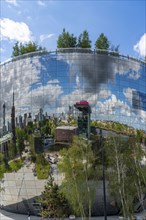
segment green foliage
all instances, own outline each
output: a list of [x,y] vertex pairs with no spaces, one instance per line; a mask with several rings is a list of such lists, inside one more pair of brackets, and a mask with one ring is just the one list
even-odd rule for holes
[[22,43],[18,42],[17,41],[13,47],[12,57],[17,57],[17,56],[33,52],[43,50],[45,51],[45,48],[43,48],[35,43],[36,42],[30,42],[24,45]]
[[78,43],[77,46],[81,48],[91,48],[91,42],[89,38],[89,34],[87,30],[84,30],[86,31],[82,31],[84,32],[80,34],[78,39]]
[[42,137],[44,135],[52,134],[51,133],[51,129],[49,123],[47,123],[42,127],[41,132]]
[[69,213],[69,207],[68,202],[64,195],[60,190],[57,184],[55,183],[54,182],[53,178],[50,178],[50,179],[47,183],[39,201],[41,203],[42,207],[41,213],[40,213],[42,217],[60,218],[67,217],[68,217]]
[[105,148],[108,161],[108,171],[107,173],[109,181],[109,186],[111,193],[112,194],[114,198],[118,197],[119,206],[121,207],[121,211],[124,217],[132,219],[132,218],[134,211],[134,201],[139,201],[142,206],[143,206],[142,195],[145,190],[146,182],[146,177],[145,179],[146,174],[145,171],[141,165],[141,161],[144,154],[143,150],[142,150],[141,146],[134,137],[125,139],[121,136],[122,137],[112,137],[106,140],[105,144]]
[[14,144],[13,141],[10,141],[10,143],[8,143],[8,158],[9,160],[13,160],[16,156],[17,154],[15,142]]
[[137,139],[141,144],[143,136],[143,131],[142,130],[138,130],[137,128],[136,133],[136,137]]
[[50,120],[46,123],[49,125],[47,125],[49,128],[50,133],[49,134],[53,136],[54,136],[55,130],[55,129],[57,126],[58,125],[56,121],[54,120]]
[[19,42],[16,42],[14,46],[13,47],[12,57],[15,57],[20,55],[20,53]]
[[3,164],[4,160],[4,156],[0,151],[0,164]]
[[54,119],[48,119],[50,120],[45,120],[39,123],[39,127],[41,136],[47,135],[51,135],[54,136],[55,129],[58,125],[58,120]]
[[72,34],[68,34],[70,33],[64,30],[66,29],[63,29],[63,31],[61,35],[59,35],[57,42],[57,48],[68,48],[72,47],[70,48],[76,47],[76,37]]
[[13,171],[17,172],[23,165],[23,160],[19,159],[15,159],[15,160],[10,161],[7,166],[3,163],[5,162],[1,162],[0,165],[0,178],[1,180],[4,176],[4,173],[9,172],[13,172]]
[[31,150],[31,152],[35,153],[34,142],[34,136],[33,135],[29,135],[28,138],[29,145]]
[[110,50],[118,53],[119,51],[119,49],[120,45],[114,46],[115,45],[111,45]]
[[34,164],[36,162],[36,158],[37,158],[35,153],[32,151],[31,154],[31,160]]
[[[103,128],[104,129],[113,131],[120,134],[125,134],[127,136],[135,135],[136,133],[134,128],[130,127],[129,128],[126,124],[122,124],[118,122],[113,122],[103,121],[105,122],[99,121],[93,121],[92,120],[91,125],[99,128]],[[142,131],[143,136],[144,138],[144,134]]]
[[29,122],[28,123],[28,124],[26,128],[26,131],[28,135],[32,134],[34,129],[33,122],[31,121]]
[[76,215],[84,217],[87,216],[91,217],[91,207],[94,200],[94,198],[95,186],[89,181],[92,170],[92,166],[91,165],[94,157],[92,152],[90,142],[89,144],[87,140],[81,138],[75,137],[71,146],[69,149],[63,149],[60,153],[62,159],[61,160],[59,164],[59,169],[65,176],[64,182],[63,182],[62,186],[62,190],[71,205],[71,206],[73,210]]
[[23,160],[19,159],[15,159],[15,160],[9,162],[9,165],[10,171],[14,171],[17,172],[23,165]]
[[5,171],[6,173],[6,168],[4,164],[0,164],[0,181],[4,176]]
[[101,49],[108,50],[110,45],[108,38],[103,34],[105,33],[101,33],[98,39],[96,40],[95,45],[96,49]]
[[44,157],[43,154],[38,154],[37,157],[36,162],[39,164],[46,165],[48,163]]
[[[91,135],[92,146],[93,156],[94,154],[94,159],[92,161],[92,165],[91,163],[92,168],[93,172],[92,170],[92,179],[98,179],[98,180],[102,179],[102,151],[100,141],[100,137],[97,135],[93,135],[92,137]],[[105,158],[106,160],[106,156],[105,154]],[[97,174],[98,172],[98,176]]]
[[43,155],[44,154],[38,154],[36,158],[36,171],[38,179],[47,179],[49,175],[50,169],[50,165],[45,159]]
[[48,179],[49,174],[50,170],[50,165],[48,164],[44,164],[46,165],[38,164],[37,162],[36,166],[36,170],[37,178],[40,179]]
[[23,151],[25,146],[24,147],[24,142],[25,134],[24,130],[20,128],[16,128],[16,139],[17,137],[16,141],[17,149],[21,157],[22,151]]

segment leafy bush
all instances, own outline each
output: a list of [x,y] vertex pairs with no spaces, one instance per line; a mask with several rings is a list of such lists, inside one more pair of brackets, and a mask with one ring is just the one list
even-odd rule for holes
[[38,179],[47,179],[49,175],[50,169],[50,164],[45,160],[47,159],[45,159],[43,154],[38,154],[36,157],[36,171]]
[[15,172],[19,170],[22,166],[23,165],[23,161],[20,159],[19,159],[9,162],[9,166],[11,171],[15,171]]
[[42,154],[38,154],[37,157],[37,163],[40,164],[45,165],[46,163],[46,161],[43,155]]
[[41,196],[38,201],[41,205],[42,206],[41,213],[40,213],[43,218],[50,217],[56,219],[56,218],[60,219],[64,219],[64,217],[66,217],[71,213],[70,206],[68,202],[68,201],[65,196],[60,190],[60,189],[56,183],[55,183],[53,178],[50,178],[45,187],[44,191],[43,191]]
[[31,160],[34,164],[36,161],[36,156],[33,152],[31,156]]
[[36,168],[37,178],[40,179],[47,179],[49,175],[50,170],[50,166],[48,162],[46,165],[38,164],[40,163],[36,164]]
[[19,159],[11,161],[7,164],[9,165],[5,165],[4,163],[0,164],[0,178],[1,180],[4,176],[4,173],[11,172],[15,171],[15,172],[19,170],[23,165],[23,160]]
[[4,176],[5,171],[6,173],[6,169],[4,164],[0,164],[0,178],[1,180]]

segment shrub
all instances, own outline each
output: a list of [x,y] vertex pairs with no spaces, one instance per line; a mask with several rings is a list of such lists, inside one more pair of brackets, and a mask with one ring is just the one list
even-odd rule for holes
[[9,166],[11,171],[15,171],[15,172],[19,170],[22,166],[23,165],[23,161],[20,159],[16,159],[18,160],[14,160],[10,162],[9,161]]

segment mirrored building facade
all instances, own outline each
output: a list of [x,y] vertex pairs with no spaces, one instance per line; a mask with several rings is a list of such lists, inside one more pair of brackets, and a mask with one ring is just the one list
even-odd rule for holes
[[[44,53],[35,53],[22,56],[1,64],[0,87],[0,107],[1,129],[4,124],[2,119],[5,110],[5,125],[7,130],[10,125],[11,107],[13,104],[13,92],[15,95],[15,114],[17,119],[16,123],[20,124],[37,117],[42,117],[43,114],[59,116],[68,112],[69,106],[73,106],[75,102],[82,100],[87,100],[91,106],[92,110],[91,120],[96,120],[115,121],[126,124],[135,128],[146,130],[146,63],[142,61],[112,53],[96,51],[91,51],[80,49],[65,49],[67,50]],[[5,103],[5,109],[2,107]]]
[[[17,57],[1,64],[0,77],[0,130],[1,136],[8,135],[17,127],[25,127],[30,122],[36,121],[41,122],[45,118],[53,117],[65,119],[68,114],[76,114],[75,110],[73,107],[75,103],[85,100],[90,104],[91,110],[91,121],[106,121],[119,122],[133,128],[146,131],[146,62],[117,54],[118,53],[103,51],[94,51],[83,49],[63,49],[52,52],[36,52]],[[39,204],[34,205],[35,198],[40,195],[43,190],[47,180],[40,180],[31,172],[35,165],[31,163],[29,168],[26,163],[17,173],[5,173],[1,186],[6,189],[1,191],[1,205],[10,211],[25,213],[38,214],[39,208]],[[55,182],[60,185],[63,178],[56,170]],[[101,190],[98,191],[102,201]],[[116,213],[111,207],[111,213]],[[103,211],[103,206],[99,208]],[[12,119],[12,113],[14,118]]]

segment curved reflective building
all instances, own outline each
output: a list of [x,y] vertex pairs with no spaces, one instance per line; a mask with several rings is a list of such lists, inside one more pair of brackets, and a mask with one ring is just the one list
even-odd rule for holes
[[[146,62],[142,60],[120,55],[118,53],[103,51],[94,51],[83,49],[63,49],[52,52],[37,52],[17,57],[5,62],[0,65],[0,130],[1,136],[11,133],[15,127],[24,127],[29,122],[42,121],[44,117],[61,117],[65,119],[70,110],[73,114],[75,110],[71,108],[77,102],[84,100],[88,101],[92,109],[91,120],[119,122],[128,126],[146,131]],[[32,173],[33,167],[24,166],[16,173],[5,173],[2,185],[7,190],[1,190],[1,201],[2,205],[8,207],[7,210],[11,210],[18,212],[27,213],[29,209],[32,214],[37,214],[37,209],[33,205],[35,197],[40,195],[47,180],[39,180]],[[59,181],[56,176],[56,182],[59,183]]]
[[42,110],[44,114],[59,116],[61,113],[65,113],[68,111],[68,107],[81,100],[86,100],[90,103],[92,110],[91,119],[96,120],[117,121],[126,124],[135,128],[146,130],[146,62],[112,53],[100,51],[91,51],[83,49],[65,49],[61,51],[38,53],[38,52],[22,56],[1,64],[0,81],[0,95],[1,93],[0,104],[1,109],[0,114],[2,124],[3,110],[3,105],[5,102],[5,122],[6,126],[10,120],[12,101],[13,103],[13,91],[15,95],[15,112],[18,122],[24,119],[24,115],[30,113],[32,118]]

